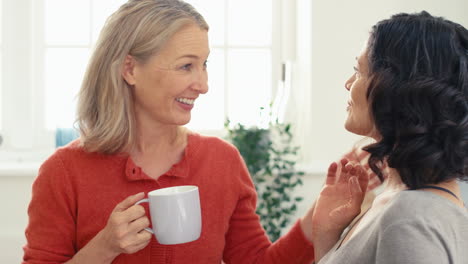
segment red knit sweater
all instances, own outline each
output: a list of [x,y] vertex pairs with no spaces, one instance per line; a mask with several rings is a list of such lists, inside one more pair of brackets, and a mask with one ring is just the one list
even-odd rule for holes
[[126,155],[106,155],[85,152],[76,140],[64,148],[58,149],[41,167],[33,186],[32,199],[28,209],[29,223],[26,232],[27,243],[24,248],[24,263],[62,263],[72,258],[74,254],[86,245],[98,232],[104,228],[113,208],[128,196],[143,191],[147,193],[152,190],[171,186],[191,184],[199,186],[202,215],[202,235],[197,241],[178,245],[161,245],[153,238],[148,246],[135,254],[121,254],[112,263],[164,263],[185,264],[189,263],[218,264],[223,260],[227,263],[247,264],[252,263],[310,263],[313,259],[313,247],[305,238],[298,221],[290,232],[273,244],[268,239],[255,213],[256,203],[255,189],[242,158],[235,147],[217,138],[202,136],[198,134],[190,134],[183,159],[157,180],[150,178]]

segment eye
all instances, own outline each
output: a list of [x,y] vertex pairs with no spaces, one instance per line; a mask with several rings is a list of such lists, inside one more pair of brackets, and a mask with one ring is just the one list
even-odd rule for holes
[[190,63],[186,64],[185,64],[182,66],[181,67],[182,70],[190,71],[192,67],[192,64]]
[[354,71],[356,76],[359,76],[360,75],[359,70],[357,67],[353,67]]
[[207,59],[205,62],[204,60],[203,67],[205,69],[207,69],[208,63]]

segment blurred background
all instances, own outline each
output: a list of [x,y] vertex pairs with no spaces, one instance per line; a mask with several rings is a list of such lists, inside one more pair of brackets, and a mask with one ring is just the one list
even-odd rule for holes
[[[320,191],[326,167],[357,143],[360,138],[345,131],[342,125],[345,119],[348,94],[344,88],[344,81],[352,74],[355,61],[367,38],[371,25],[396,13],[426,10],[432,14],[442,16],[468,27],[468,1],[464,0],[355,0],[189,0],[206,17],[209,27],[211,54],[208,61],[210,91],[198,100],[188,127],[201,133],[225,137],[224,121],[227,117],[234,123],[241,123],[247,126],[266,126],[265,112],[272,111],[275,118],[292,124],[295,144],[301,147],[298,159],[299,168],[305,171],[304,184],[297,192],[304,197],[296,215],[302,215]],[[0,0],[0,7],[0,158],[0,263],[18,263],[21,259],[31,186],[40,165],[56,148],[75,138],[74,121],[76,97],[90,53],[106,18],[126,1],[120,0]],[[467,188],[464,184],[464,198],[468,201]]]

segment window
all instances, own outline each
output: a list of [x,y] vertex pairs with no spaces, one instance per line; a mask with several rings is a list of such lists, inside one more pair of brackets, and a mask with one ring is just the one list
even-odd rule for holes
[[214,130],[222,130],[225,118],[229,118],[233,122],[241,122],[246,125],[253,125],[259,122],[260,107],[267,107],[270,103],[273,91],[274,67],[273,61],[277,60],[273,45],[273,9],[274,3],[279,1],[263,0],[252,1],[246,0],[224,0],[220,1],[200,0],[189,0],[205,18],[210,26],[210,40],[211,52],[208,64],[209,82],[210,91],[203,96],[194,109],[193,118],[188,126],[194,129],[201,130],[205,129]]
[[89,59],[92,46],[98,38],[99,32],[108,16],[126,1],[122,0],[98,0],[86,1],[64,0],[44,0],[44,37],[42,54],[44,54],[44,73],[45,127],[50,130],[57,128],[66,128],[72,126],[75,118],[76,96],[79,90],[86,66]]
[[[49,154],[55,144],[55,129],[72,127],[75,115],[76,97],[90,55],[90,51],[107,17],[127,0],[89,0],[85,1],[65,0],[23,0],[9,1],[3,0],[1,10],[2,22],[16,27],[3,26],[0,39],[0,56],[2,60],[0,75],[1,82],[0,97],[0,128],[5,141],[1,148],[5,150],[43,150]],[[260,120],[260,107],[268,107],[276,91],[280,76],[283,42],[279,40],[281,31],[274,28],[282,28],[280,6],[291,1],[271,0],[188,0],[205,18],[210,26],[210,43],[211,53],[208,60],[209,82],[210,91],[198,100],[188,127],[198,131],[215,131],[217,135],[221,135],[225,118],[248,125],[258,124]],[[5,65],[15,65],[6,69]],[[14,114],[6,115],[6,111]]]

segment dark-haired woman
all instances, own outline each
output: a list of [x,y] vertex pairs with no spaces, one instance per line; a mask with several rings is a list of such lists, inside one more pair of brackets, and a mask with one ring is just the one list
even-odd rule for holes
[[[468,31],[462,26],[439,17],[434,17],[426,12],[415,14],[399,14],[378,23],[373,28],[365,49],[357,58],[355,72],[345,84],[346,89],[350,92],[345,127],[349,132],[374,138],[376,142],[363,148],[370,153],[369,165],[376,174],[383,179],[382,167],[388,164],[385,189],[375,200],[369,210],[352,223],[328,253],[321,251],[320,241],[314,241],[317,260],[321,258],[320,264],[412,263],[457,264],[468,263],[468,213],[461,198],[457,180],[468,180]],[[326,195],[327,185],[321,195]]]

